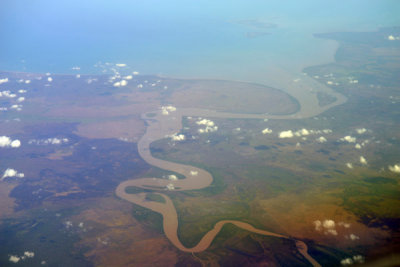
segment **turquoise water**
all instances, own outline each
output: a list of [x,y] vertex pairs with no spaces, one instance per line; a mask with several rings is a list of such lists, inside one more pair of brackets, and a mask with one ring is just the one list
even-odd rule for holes
[[[256,80],[272,68],[277,67],[296,73],[304,66],[326,62],[331,60],[336,47],[335,42],[313,38],[312,33],[338,31],[375,30],[380,27],[389,26],[400,26],[400,1],[367,1],[361,0],[339,1],[236,1],[232,0],[210,1],[179,0],[165,1],[139,1],[73,0],[65,1],[43,0],[3,0],[0,12],[0,70],[61,73],[100,73],[102,69],[94,66],[97,62],[126,63],[130,67],[125,70],[136,70],[142,73],[184,77],[196,77]],[[79,66],[81,71],[72,70],[72,66]]]

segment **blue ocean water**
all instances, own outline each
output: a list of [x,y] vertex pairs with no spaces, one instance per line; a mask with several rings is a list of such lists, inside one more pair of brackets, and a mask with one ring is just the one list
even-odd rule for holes
[[278,65],[283,68],[299,68],[306,65],[323,62],[331,58],[335,48],[333,42],[313,38],[312,33],[339,31],[375,30],[380,27],[393,26],[400,26],[400,0],[374,0],[322,1],[312,0],[298,1],[256,0],[252,1],[236,0],[222,0],[218,1],[204,0],[152,0],[140,1],[118,0],[114,1],[102,0],[58,0],[2,0],[0,12],[0,70],[16,71],[63,73],[77,73],[70,68],[80,66],[80,73],[97,73],[101,70],[93,66],[98,62],[125,63],[130,67],[143,73],[185,77],[244,78],[251,73],[262,75],[265,66]]

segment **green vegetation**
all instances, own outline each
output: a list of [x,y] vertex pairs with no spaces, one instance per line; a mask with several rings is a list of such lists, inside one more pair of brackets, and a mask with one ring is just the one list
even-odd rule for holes
[[146,227],[160,234],[164,233],[163,232],[163,220],[162,215],[156,212],[149,210],[151,209],[144,208],[135,204],[133,204],[133,208],[132,213],[133,217],[140,222]]
[[166,203],[165,198],[160,195],[156,193],[148,193],[147,195],[146,193],[146,197],[145,200],[150,201],[152,201],[162,203]]

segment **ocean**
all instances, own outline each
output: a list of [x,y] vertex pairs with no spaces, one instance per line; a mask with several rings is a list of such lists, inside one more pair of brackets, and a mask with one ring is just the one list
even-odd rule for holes
[[400,0],[380,0],[318,1],[314,0],[296,1],[256,0],[252,1],[236,0],[205,1],[199,0],[158,0],[135,1],[121,0],[112,1],[104,0],[71,0],[65,1],[43,0],[3,0],[0,11],[0,70],[7,71],[96,74],[109,71],[104,67],[104,63],[123,63],[127,65],[124,72],[137,71],[143,74],[155,74],[164,76],[193,78],[211,78],[235,80],[244,80],[265,83],[278,72],[290,73],[292,78],[300,74],[303,67],[331,62],[338,44],[334,41],[314,38],[313,33],[340,31],[373,31],[381,27],[400,26]]

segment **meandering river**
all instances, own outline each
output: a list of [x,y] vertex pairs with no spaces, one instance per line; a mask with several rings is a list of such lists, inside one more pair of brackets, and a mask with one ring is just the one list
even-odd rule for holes
[[[147,122],[146,132],[138,142],[138,150],[141,157],[147,162],[153,166],[178,173],[186,178],[174,181],[158,178],[144,178],[125,181],[119,184],[116,190],[117,196],[128,201],[161,214],[163,218],[163,228],[166,236],[179,250],[187,252],[201,252],[207,249],[225,224],[229,223],[248,231],[263,235],[293,240],[296,244],[298,251],[314,266],[321,266],[308,253],[308,247],[303,241],[287,236],[280,234],[258,229],[247,223],[238,221],[226,220],[220,221],[216,223],[213,229],[206,233],[197,245],[191,248],[185,247],[180,241],[178,237],[178,214],[172,201],[167,195],[160,193],[166,190],[167,186],[173,185],[174,191],[192,190],[206,188],[212,183],[213,179],[212,175],[205,170],[192,166],[167,161],[155,158],[151,155],[150,144],[155,141],[177,133],[182,129],[182,120],[183,116],[214,118],[267,119],[294,119],[305,118],[315,116],[334,106],[342,104],[346,101],[345,97],[320,84],[311,81],[308,88],[314,88],[317,86],[319,91],[322,91],[336,97],[336,102],[326,106],[320,107],[315,93],[311,90],[292,90],[288,89],[287,92],[293,96],[299,101],[301,108],[297,113],[289,115],[238,114],[221,112],[209,110],[192,108],[180,108],[166,115],[160,110],[154,112],[151,117],[147,116],[148,112],[142,115],[142,119]],[[131,186],[158,191],[157,194],[163,197],[165,201],[164,203],[146,200],[146,193],[130,194],[126,193],[126,188]]]

